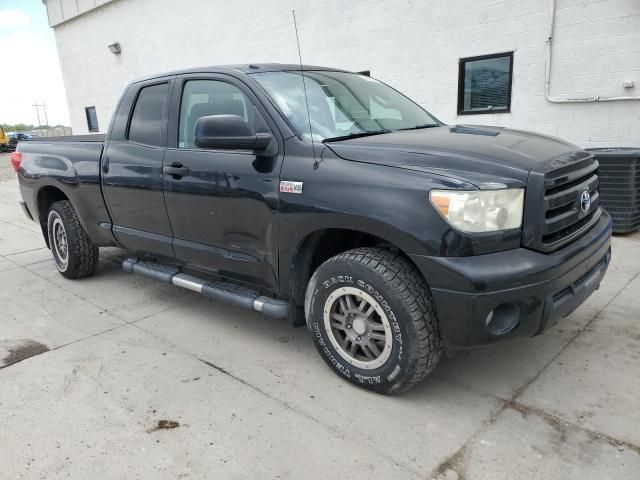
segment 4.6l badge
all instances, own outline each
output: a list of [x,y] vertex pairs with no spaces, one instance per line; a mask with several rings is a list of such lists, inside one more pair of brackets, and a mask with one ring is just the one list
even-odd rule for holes
[[279,189],[281,193],[289,193],[302,194],[303,182],[289,181],[280,181],[280,185]]

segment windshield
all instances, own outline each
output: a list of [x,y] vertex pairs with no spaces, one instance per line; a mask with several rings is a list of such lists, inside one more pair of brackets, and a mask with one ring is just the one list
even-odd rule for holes
[[[256,73],[252,75],[267,92],[295,128],[302,139],[318,141],[336,138],[386,132],[403,129],[424,128],[440,125],[438,121],[418,105],[392,88],[370,77],[353,73],[329,71],[304,71],[304,86],[301,73],[296,71]],[[308,98],[308,115],[305,100],[305,85]]]

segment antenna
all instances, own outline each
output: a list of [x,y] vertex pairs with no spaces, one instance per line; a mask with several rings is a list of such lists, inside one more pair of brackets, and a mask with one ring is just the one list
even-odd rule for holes
[[299,39],[297,23],[295,13],[295,9],[293,9],[292,12],[293,19],[296,37],[299,60],[300,70],[302,78],[305,101],[309,125],[309,129],[311,140],[313,154],[314,160],[314,169],[318,168],[319,163],[316,157],[315,144],[313,136],[312,128],[309,105],[304,72],[301,53],[300,43]]

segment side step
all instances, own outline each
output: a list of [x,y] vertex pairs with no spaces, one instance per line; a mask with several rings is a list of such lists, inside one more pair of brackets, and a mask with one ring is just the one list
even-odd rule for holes
[[289,304],[285,301],[262,296],[258,292],[246,287],[227,282],[219,281],[210,282],[187,274],[181,273],[179,269],[155,263],[142,261],[137,258],[128,258],[121,263],[126,272],[139,274],[162,282],[171,284],[197,292],[211,299],[223,301],[242,308],[259,312],[268,317],[282,319],[287,319],[289,312]]

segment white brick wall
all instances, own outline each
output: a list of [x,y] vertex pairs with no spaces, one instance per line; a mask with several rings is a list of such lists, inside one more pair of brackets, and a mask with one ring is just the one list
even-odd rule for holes
[[[539,131],[565,138],[582,146],[640,146],[640,101],[581,104],[550,104],[544,97],[545,45],[548,34],[550,0],[350,0],[323,0],[312,2],[297,0],[226,1],[194,0],[179,3],[172,0],[117,0],[58,25],[55,29],[74,133],[86,132],[85,106],[96,105],[101,131],[105,131],[122,89],[132,78],[179,68],[217,64],[263,62],[298,62],[291,11],[295,7],[299,27],[304,63],[372,71],[372,75],[403,91],[447,123],[492,124]],[[552,90],[555,97],[640,95],[640,0],[557,0]],[[514,50],[512,113],[457,116],[458,58]],[[122,45],[122,55],[112,55],[106,46],[117,41]],[[634,80],[636,87],[623,90],[622,81]]]
[[73,18],[113,0],[43,0],[46,6],[48,14],[49,25],[53,26]]

